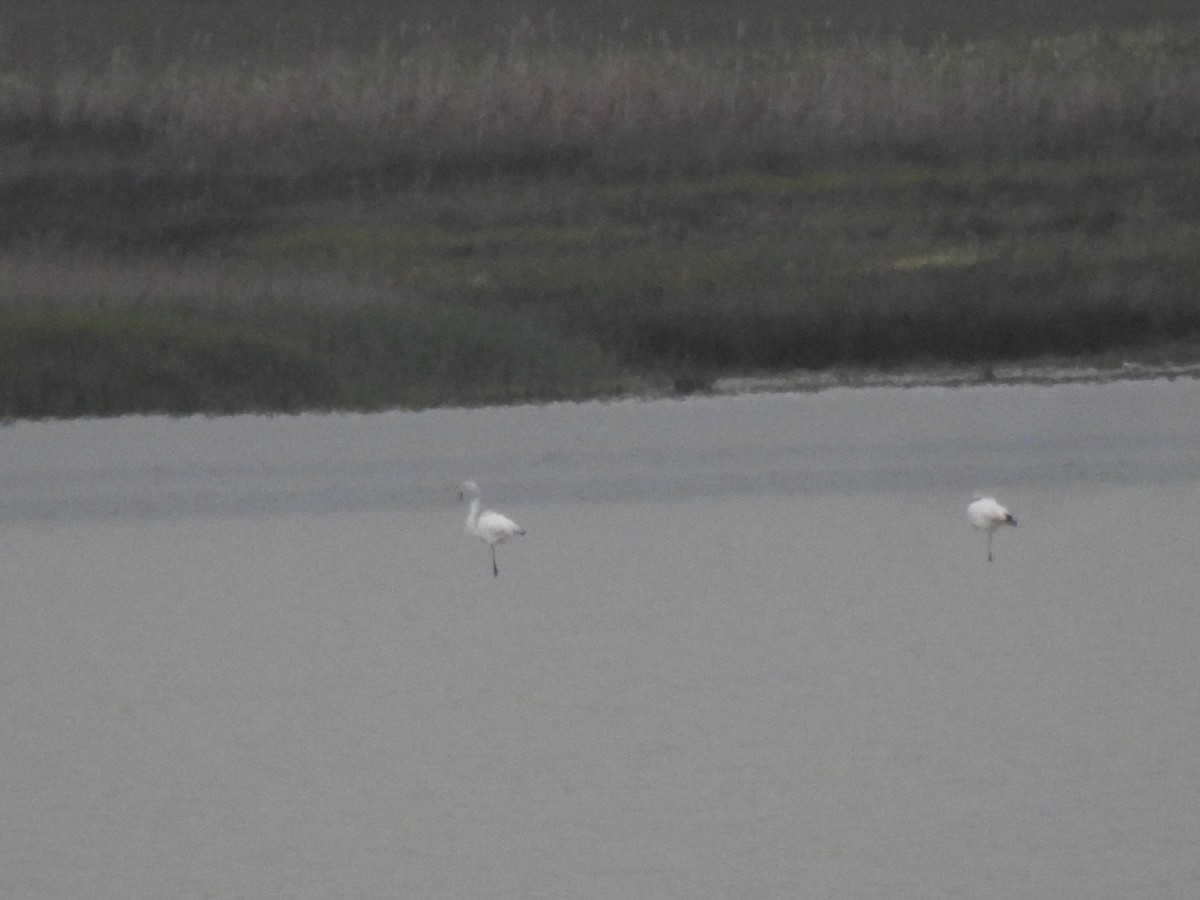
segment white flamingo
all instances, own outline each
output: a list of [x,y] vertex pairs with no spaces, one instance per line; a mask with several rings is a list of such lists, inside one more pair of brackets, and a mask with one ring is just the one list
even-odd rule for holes
[[490,510],[480,512],[480,488],[474,481],[466,481],[460,486],[459,499],[470,498],[470,504],[465,524],[466,533],[474,536],[490,546],[493,565],[493,575],[498,577],[498,569],[495,552],[496,545],[503,543],[513,535],[523,535],[527,533],[516,522],[497,512]]
[[1012,514],[993,497],[987,496],[976,496],[968,506],[968,518],[972,526],[987,533],[988,547],[988,561],[992,562],[992,540],[994,531],[999,527],[1005,525],[1017,526],[1017,521]]

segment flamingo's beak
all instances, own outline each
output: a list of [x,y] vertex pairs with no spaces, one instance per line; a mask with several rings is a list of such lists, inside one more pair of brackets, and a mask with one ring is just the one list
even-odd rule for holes
[[1010,514],[1006,516],[1005,523],[1013,526],[1017,526],[1017,520]]

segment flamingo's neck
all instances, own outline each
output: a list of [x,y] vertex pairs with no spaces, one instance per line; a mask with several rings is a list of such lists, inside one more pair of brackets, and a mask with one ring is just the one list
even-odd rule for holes
[[466,531],[470,534],[478,534],[478,529],[477,522],[480,509],[480,497],[473,497],[470,502],[465,524]]

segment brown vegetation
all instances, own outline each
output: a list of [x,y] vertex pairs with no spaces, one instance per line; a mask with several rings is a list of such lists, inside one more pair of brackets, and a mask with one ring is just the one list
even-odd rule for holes
[[661,28],[571,29],[549,16],[469,32],[406,27],[351,44],[316,38],[304,49],[236,51],[227,34],[181,40],[162,31],[77,56],[0,53],[0,341],[7,349],[0,389],[6,415],[406,405],[597,394],[652,380],[699,386],[716,374],[796,367],[1015,359],[1031,355],[1088,353],[1200,338],[1195,286],[1200,275],[1200,25],[981,36],[866,34],[744,25],[697,39]]

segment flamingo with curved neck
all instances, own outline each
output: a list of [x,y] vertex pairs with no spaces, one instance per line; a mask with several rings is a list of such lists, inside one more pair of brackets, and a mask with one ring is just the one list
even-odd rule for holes
[[523,535],[527,532],[510,518],[492,510],[481,511],[481,494],[479,486],[473,481],[466,481],[460,487],[459,500],[471,498],[465,523],[465,531],[487,544],[491,551],[494,577],[498,575],[498,567],[496,559],[496,545],[504,543],[512,535]]

